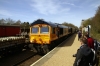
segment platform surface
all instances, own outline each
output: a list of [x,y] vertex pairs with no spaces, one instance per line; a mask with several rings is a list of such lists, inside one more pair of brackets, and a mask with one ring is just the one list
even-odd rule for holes
[[80,41],[78,41],[78,37],[77,34],[75,34],[73,35],[67,39],[65,40],[67,41],[65,41],[57,47],[47,54],[42,58],[40,59],[36,62],[29,66],[73,66],[74,60],[75,62],[75,57],[72,57],[72,55],[76,53],[77,49],[79,48],[81,44],[80,45]]

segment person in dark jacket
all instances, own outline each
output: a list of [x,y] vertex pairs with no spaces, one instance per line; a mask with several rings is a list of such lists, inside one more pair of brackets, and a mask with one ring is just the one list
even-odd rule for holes
[[78,41],[80,39],[82,35],[81,31],[79,31],[78,34]]
[[93,38],[89,37],[89,35],[87,34],[83,36],[87,39],[87,43],[90,48],[94,49],[94,42]]
[[[94,42],[93,38],[89,37],[89,35],[87,34],[85,36],[84,34],[84,38],[88,41],[87,42],[86,44],[91,48],[94,49]],[[76,57],[77,53],[72,55],[74,56],[72,57]]]
[[93,61],[91,61],[93,58],[93,53],[90,47],[88,47],[87,43],[86,45],[87,41],[85,38],[81,38],[80,41],[81,41],[81,45],[79,49],[78,48],[77,53],[75,61],[73,65],[74,66],[89,66],[93,63],[90,63]]

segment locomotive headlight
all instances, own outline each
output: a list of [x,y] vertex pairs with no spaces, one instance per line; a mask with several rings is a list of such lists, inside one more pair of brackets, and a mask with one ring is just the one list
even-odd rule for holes
[[29,42],[34,43],[35,41],[35,39],[33,39]]
[[32,43],[33,43],[33,40],[29,41]]
[[30,42],[32,43],[32,39]]

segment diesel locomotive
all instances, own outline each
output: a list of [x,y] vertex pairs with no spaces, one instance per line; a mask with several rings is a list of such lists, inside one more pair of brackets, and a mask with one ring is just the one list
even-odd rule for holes
[[64,38],[73,33],[74,33],[73,28],[69,27],[70,26],[65,26],[60,24],[49,22],[47,22],[41,19],[39,19],[35,21],[31,24],[30,29],[29,40],[30,38],[30,43],[33,44],[33,45],[39,54],[40,53],[43,52],[41,53],[46,53],[58,44],[59,44],[60,41],[64,40]]

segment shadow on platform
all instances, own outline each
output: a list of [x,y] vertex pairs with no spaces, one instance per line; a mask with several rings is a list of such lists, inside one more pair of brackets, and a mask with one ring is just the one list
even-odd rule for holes
[[[73,35],[67,38],[66,41],[59,45],[58,47],[62,47],[71,46],[73,43],[75,39],[75,37],[77,37],[77,34],[73,34]],[[78,40],[79,39],[77,39],[77,40]]]

